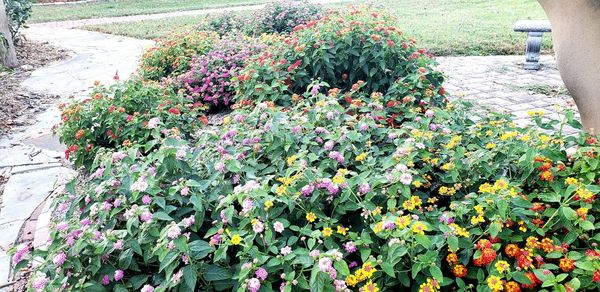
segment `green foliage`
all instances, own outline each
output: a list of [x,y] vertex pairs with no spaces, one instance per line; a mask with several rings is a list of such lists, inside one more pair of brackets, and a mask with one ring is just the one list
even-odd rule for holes
[[257,36],[263,33],[290,33],[296,26],[301,25],[320,18],[324,15],[323,10],[321,6],[304,1],[295,1],[285,0],[267,4],[263,9],[258,10],[253,14],[254,32]]
[[[219,127],[202,127],[204,108],[165,83],[130,80],[108,88],[96,87],[92,99],[62,106],[61,140],[71,147],[66,151],[77,164],[88,164],[91,176],[65,186],[69,193],[57,199],[48,247],[32,251],[24,245],[9,250],[17,269],[35,261],[30,283],[31,290],[118,291],[303,291],[434,291],[447,290],[470,291],[569,290],[597,290],[600,279],[600,236],[595,234],[600,186],[600,142],[587,134],[564,136],[562,130],[566,125],[582,129],[570,110],[558,121],[532,111],[533,126],[518,127],[509,115],[484,112],[467,103],[448,103],[444,97],[441,73],[432,70],[433,62],[403,38],[378,11],[357,11],[334,15],[299,28],[288,37],[263,36],[275,45],[236,78],[239,102]],[[316,74],[317,55],[331,50],[348,58],[354,48],[395,65],[390,68],[369,63],[375,70],[358,71]],[[340,70],[341,61],[328,59],[320,67]],[[300,63],[283,61],[292,54],[303,55]],[[322,37],[338,36],[333,44],[319,44]],[[175,49],[168,59],[182,59]],[[393,69],[404,73],[393,78]],[[330,78],[345,73],[348,77]]]
[[289,37],[251,62],[238,78],[238,93],[241,98],[251,100],[275,100],[283,104],[289,104],[291,93],[304,91],[313,80],[323,81],[333,88],[339,88],[343,92],[350,91],[358,82],[363,82],[366,92],[379,92],[385,94],[392,90],[395,99],[400,100],[407,96],[414,101],[436,99],[445,92],[441,89],[443,75],[431,68],[436,64],[424,51],[419,49],[394,26],[395,20],[389,16],[371,10],[352,10],[345,13],[334,12],[321,20],[298,26]]
[[182,95],[174,94],[172,89],[154,84],[134,79],[122,83],[118,83],[109,87],[97,86],[93,91],[90,98],[83,101],[70,101],[64,104],[60,105],[62,121],[58,129],[61,142],[69,146],[66,155],[78,166],[90,166],[94,159],[98,150],[105,148],[117,148],[134,142],[149,141],[145,146],[144,154],[156,147],[156,140],[172,132],[180,133],[184,137],[189,137],[195,127],[200,126],[204,109]]
[[19,31],[25,24],[31,14],[31,1],[27,0],[2,0],[5,2],[6,10],[9,21],[9,29],[11,33],[13,40],[16,40]]
[[158,40],[156,45],[147,51],[142,57],[139,73],[144,79],[157,81],[172,75],[176,76],[190,69],[190,62],[193,56],[204,54],[211,50],[218,40],[218,35],[212,32],[198,31],[187,31],[189,32],[176,33],[170,34]]

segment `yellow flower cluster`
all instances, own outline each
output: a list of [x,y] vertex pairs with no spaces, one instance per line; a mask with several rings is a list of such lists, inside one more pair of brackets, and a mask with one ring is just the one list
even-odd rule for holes
[[274,204],[273,201],[267,200],[269,201],[265,201],[264,204],[264,210],[267,211],[272,207],[273,207]]
[[292,155],[292,156],[287,158],[287,162],[288,166],[292,166],[294,164],[298,157],[296,156],[298,155]]
[[505,141],[512,138],[516,137],[520,134],[519,133],[518,131],[510,131],[501,135],[500,140]]
[[443,186],[441,187],[440,187],[438,191],[440,195],[447,195],[451,196],[455,194],[456,194],[456,189],[453,187],[449,187]]
[[503,284],[501,279],[497,276],[492,275],[487,279],[488,287],[493,291],[499,291],[503,290]]
[[484,213],[483,208],[481,205],[478,205],[474,207],[474,208],[477,213],[477,215],[471,217],[471,223],[472,225],[476,225],[485,221],[484,217]]
[[454,234],[460,237],[469,237],[470,235],[470,233],[464,228],[459,226],[455,223],[451,223],[449,226],[454,232]]
[[316,213],[310,212],[309,211],[306,215],[306,220],[311,223],[315,221],[317,218],[315,214]]
[[240,235],[238,234],[236,234],[231,237],[231,243],[234,245],[239,245],[241,243],[242,239]]
[[422,201],[420,197],[416,196],[412,196],[409,200],[404,201],[402,206],[403,206],[404,209],[410,211],[414,210],[416,208],[420,208],[422,203]]
[[592,192],[584,188],[580,188],[578,189],[577,189],[576,193],[581,199],[586,200],[591,199],[594,195]]
[[461,142],[462,138],[461,136],[455,136],[450,139],[450,141],[445,146],[446,149],[450,149],[454,148],[457,144]]
[[570,177],[569,177],[565,179],[565,183],[569,185],[577,185],[579,181],[578,180],[578,179]]
[[530,110],[532,111],[528,111],[528,115],[533,117],[534,116],[543,116],[545,112],[544,110]]
[[360,154],[355,158],[356,161],[361,162],[365,160],[367,156],[367,153],[364,152]]
[[323,229],[322,233],[325,238],[329,237],[333,234],[333,230],[331,228],[327,227],[323,228]]
[[339,169],[335,176],[333,177],[332,182],[338,185],[343,184],[345,181],[345,176],[349,171],[346,169]]
[[[371,262],[365,262],[360,269],[357,270],[353,275],[349,275],[346,279],[345,281],[348,286],[353,287],[357,285],[357,284],[366,280],[372,278],[373,275],[377,270]],[[366,283],[369,284],[370,281]]]
[[498,179],[493,185],[489,183],[485,183],[479,186],[479,193],[486,193],[493,194],[499,191],[505,190],[508,189],[509,185],[508,181],[507,181],[503,179]]
[[508,262],[501,260],[499,260],[495,265],[496,270],[501,274],[506,272],[510,272],[510,266]]
[[454,168],[454,164],[451,162],[447,163],[446,163],[443,165],[441,167],[442,170],[447,171],[452,170]]
[[418,291],[421,292],[435,292],[439,291],[440,287],[439,283],[437,281],[430,278],[428,278],[426,283],[421,284]]
[[409,215],[405,215],[405,216],[396,217],[395,224],[398,228],[403,229],[409,226],[411,222],[411,218]]
[[413,233],[418,234],[424,235],[427,230],[427,226],[422,222],[416,221],[418,222],[413,223],[412,227],[411,229]]

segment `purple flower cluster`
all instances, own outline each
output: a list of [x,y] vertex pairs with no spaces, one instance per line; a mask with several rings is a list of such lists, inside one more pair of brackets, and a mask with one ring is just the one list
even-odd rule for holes
[[229,105],[235,93],[230,80],[245,66],[247,60],[252,56],[264,48],[264,46],[257,43],[250,42],[241,36],[234,36],[224,39],[219,42],[218,46],[207,54],[194,57],[191,62],[191,70],[180,75],[178,79],[185,91],[188,98],[211,104],[214,106]]

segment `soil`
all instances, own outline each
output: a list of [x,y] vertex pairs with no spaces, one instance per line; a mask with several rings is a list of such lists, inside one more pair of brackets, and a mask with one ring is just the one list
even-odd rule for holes
[[58,98],[59,96],[36,93],[30,91],[20,86],[21,82],[29,77],[32,71],[36,69],[66,58],[70,55],[69,51],[51,46],[47,43],[38,43],[22,39],[16,45],[16,52],[20,67],[11,69],[0,67],[0,138],[8,134],[16,128],[28,125],[35,121],[35,114],[41,111]]

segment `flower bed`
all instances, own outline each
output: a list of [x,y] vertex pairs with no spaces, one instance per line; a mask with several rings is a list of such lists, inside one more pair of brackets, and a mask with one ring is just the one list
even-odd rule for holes
[[[535,126],[520,128],[506,115],[482,112],[469,103],[447,103],[440,73],[431,69],[434,62],[410,43],[405,48],[387,45],[385,61],[394,57],[401,71],[409,74],[385,79],[344,80],[340,67],[332,66],[333,73],[301,83],[312,71],[299,65],[288,72],[279,58],[256,58],[232,80],[236,83],[233,110],[218,127],[205,127],[201,118],[206,107],[194,107],[196,96],[187,96],[185,88],[178,94],[167,84],[149,86],[138,80],[109,89],[98,88],[102,96],[67,108],[69,119],[86,124],[77,128],[71,120],[61,127],[62,138],[69,142],[101,138],[107,127],[124,130],[119,136],[84,156],[76,156],[92,173],[84,182],[68,184],[69,193],[56,201],[56,214],[47,251],[13,247],[13,263],[20,267],[39,261],[30,283],[33,290],[234,291],[451,291],[518,291],[548,289],[567,291],[599,288],[600,268],[595,219],[600,182],[598,177],[600,142],[584,134],[566,138],[560,129],[565,125],[581,127],[568,110],[563,120],[549,120],[539,112],[531,112]],[[274,56],[288,56],[293,41],[319,34],[323,37],[336,35],[352,49],[386,45],[367,36],[383,26],[399,45],[405,38],[385,22],[388,17],[375,10],[350,10],[301,27],[266,50]],[[308,65],[324,58],[316,51],[299,50]],[[345,21],[362,23],[357,31],[341,34]],[[375,66],[375,76],[393,76]],[[209,53],[196,60],[214,57]],[[114,142],[127,137],[128,143]],[[85,132],[77,139],[79,128]]]

